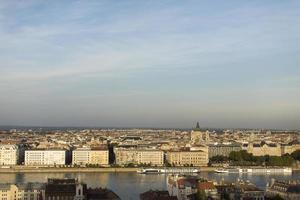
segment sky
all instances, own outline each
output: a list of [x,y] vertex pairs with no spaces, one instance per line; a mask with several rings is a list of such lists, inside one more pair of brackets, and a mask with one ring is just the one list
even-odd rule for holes
[[245,1],[237,0],[224,1],[174,0],[151,1],[131,0],[94,0],[84,1],[0,0],[0,125],[55,126],[138,127],[177,128],[192,128],[198,120],[201,127],[218,128],[255,128],[300,129],[300,1],[262,0]]

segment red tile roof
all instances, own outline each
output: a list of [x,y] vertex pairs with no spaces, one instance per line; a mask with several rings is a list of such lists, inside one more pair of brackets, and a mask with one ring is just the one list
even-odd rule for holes
[[214,186],[213,182],[199,182],[197,186],[199,188],[197,189],[204,190],[209,190],[216,189],[215,184]]

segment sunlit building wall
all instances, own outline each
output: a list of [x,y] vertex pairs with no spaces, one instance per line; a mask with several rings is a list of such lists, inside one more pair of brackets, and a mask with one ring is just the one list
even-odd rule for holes
[[17,165],[19,162],[19,152],[20,154],[19,147],[17,145],[13,144],[1,144],[0,147],[0,165]]
[[40,166],[47,165],[51,166],[56,165],[65,165],[66,163],[66,151],[64,150],[26,150],[25,153],[25,165],[33,165],[37,166],[42,165]]
[[44,184],[38,183],[28,183],[26,184],[0,184],[0,199],[3,200],[40,200],[45,199],[45,191]]
[[133,148],[129,149],[123,148],[116,148],[114,149],[116,164],[120,165],[131,164],[129,163],[136,164],[150,164],[154,166],[156,165],[161,167],[164,163],[164,152],[160,150],[146,149],[139,149]]
[[209,162],[208,157],[208,153],[207,151],[199,150],[195,151],[185,150],[176,150],[172,151],[168,151],[166,155],[166,159],[168,163],[177,166],[183,166],[187,165],[192,166],[190,165],[197,166],[207,166],[208,162]]
[[75,165],[84,165],[88,164],[97,165],[108,165],[109,163],[109,153],[107,149],[89,149],[83,148],[85,149],[77,149],[72,152],[72,164]]

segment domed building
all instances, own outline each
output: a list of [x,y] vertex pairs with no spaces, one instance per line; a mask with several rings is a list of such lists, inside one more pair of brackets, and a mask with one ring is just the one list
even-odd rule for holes
[[197,122],[197,124],[195,128],[191,131],[191,143],[194,144],[201,144],[209,142],[209,133],[210,132],[206,131],[207,132],[201,131],[199,124],[199,122]]

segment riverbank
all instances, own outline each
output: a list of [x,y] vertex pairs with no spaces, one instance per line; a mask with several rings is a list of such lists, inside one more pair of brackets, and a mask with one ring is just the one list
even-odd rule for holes
[[[71,167],[67,168],[51,167],[42,167],[22,166],[14,166],[16,167],[4,168],[0,168],[0,174],[7,173],[95,173],[99,172],[106,173],[116,173],[133,172],[137,172],[138,169],[141,169],[136,167],[132,168],[123,168],[119,167],[117,168],[113,167],[99,168],[78,167],[80,168]],[[196,168],[198,169],[202,172],[213,172],[218,168],[216,167],[200,167]],[[293,171],[300,171],[300,168],[292,168]]]
[[[85,167],[79,168],[68,168],[48,167],[33,167],[23,166],[21,167],[17,166],[19,167],[4,168],[0,168],[0,173],[94,173],[98,172],[109,173],[115,173],[132,172],[136,172],[136,171],[141,168],[115,168],[111,167],[103,168],[89,168]],[[205,172],[211,172],[215,170],[217,168],[211,167],[200,167],[199,170]]]

